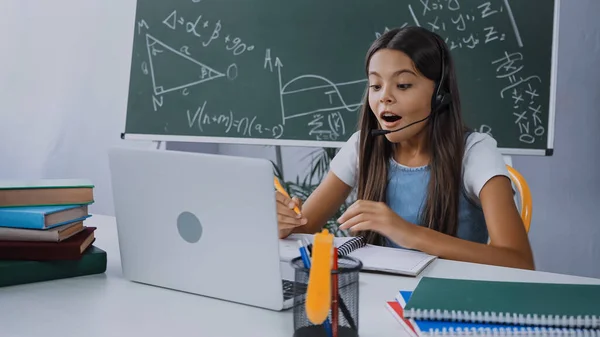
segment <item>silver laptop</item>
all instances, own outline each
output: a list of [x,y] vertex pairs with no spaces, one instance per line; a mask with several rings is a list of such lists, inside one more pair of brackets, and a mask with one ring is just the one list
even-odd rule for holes
[[112,148],[109,152],[110,170],[123,274],[130,280],[273,310],[282,310],[292,307],[292,281],[284,279],[280,260],[272,164],[269,160],[211,154],[145,149]]

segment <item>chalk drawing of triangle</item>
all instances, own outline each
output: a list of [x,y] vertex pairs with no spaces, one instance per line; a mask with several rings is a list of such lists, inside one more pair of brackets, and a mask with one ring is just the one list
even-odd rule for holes
[[159,95],[178,90],[180,90],[206,82],[225,76],[224,74],[213,69],[183,53],[171,47],[148,34],[146,36],[147,48],[153,87],[155,95]]

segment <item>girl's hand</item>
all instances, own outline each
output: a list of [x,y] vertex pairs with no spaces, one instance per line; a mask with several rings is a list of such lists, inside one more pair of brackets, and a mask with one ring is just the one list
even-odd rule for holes
[[307,223],[307,219],[300,214],[296,214],[293,208],[297,207],[301,210],[302,204],[299,198],[295,197],[291,199],[277,191],[276,196],[277,215],[279,234],[279,238],[284,238],[290,235],[294,228],[305,225]]
[[344,230],[348,229],[352,232],[368,230],[376,232],[392,240],[399,245],[407,248],[411,248],[413,235],[412,235],[415,230],[416,226],[407,222],[399,216],[383,202],[379,202],[364,200],[358,200],[350,206],[338,220],[340,224],[339,228]]

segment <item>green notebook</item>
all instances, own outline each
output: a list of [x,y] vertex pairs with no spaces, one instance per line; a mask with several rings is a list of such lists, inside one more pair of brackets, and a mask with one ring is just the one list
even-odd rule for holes
[[0,287],[52,280],[95,274],[104,273],[107,267],[107,254],[104,250],[92,245],[87,249],[79,260],[29,261],[31,260],[0,260]]
[[407,318],[463,321],[474,322],[520,324],[554,327],[600,328],[600,285],[560,284],[492,281],[466,280],[423,277],[414,291],[404,310]]

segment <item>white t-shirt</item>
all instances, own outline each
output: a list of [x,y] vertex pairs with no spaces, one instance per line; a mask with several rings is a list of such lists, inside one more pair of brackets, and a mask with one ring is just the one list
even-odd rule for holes
[[[465,149],[465,154],[463,158],[463,181],[465,189],[469,197],[474,201],[479,203],[479,193],[487,181],[493,177],[499,175],[503,175],[509,177],[508,170],[501,153],[497,150],[497,141],[486,133],[472,132],[467,139]],[[354,188],[357,183],[358,159],[359,139],[360,131],[356,131],[343,146],[331,162],[330,169],[338,178],[348,185]]]

